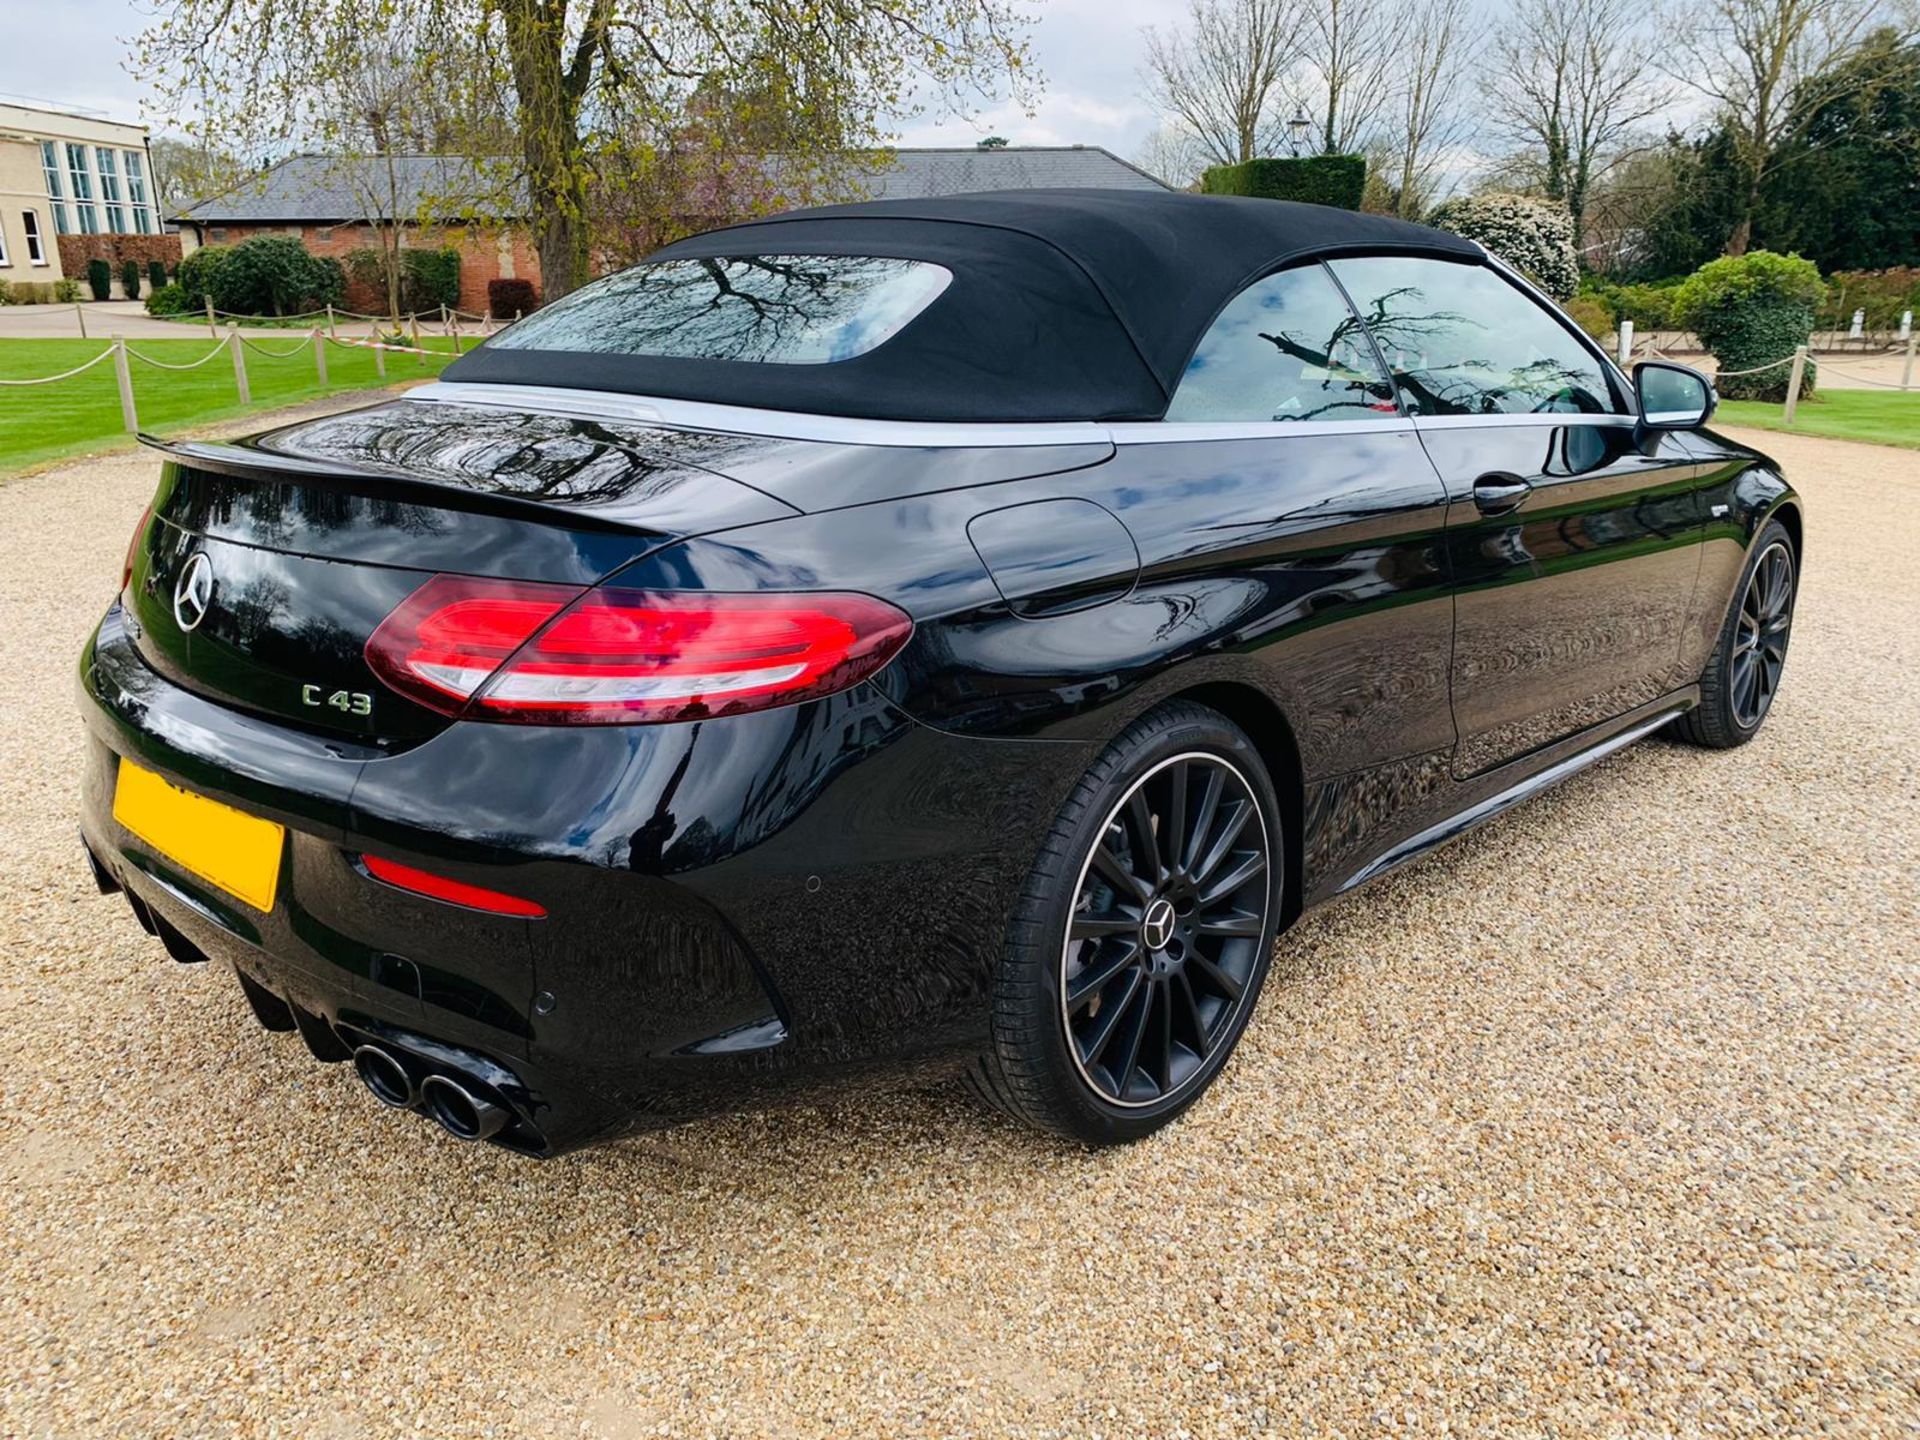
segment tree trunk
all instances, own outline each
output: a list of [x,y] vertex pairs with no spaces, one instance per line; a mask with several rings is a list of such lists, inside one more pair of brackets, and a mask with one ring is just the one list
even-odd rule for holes
[[578,129],[580,92],[584,89],[584,75],[570,75],[564,62],[562,32],[540,0],[507,0],[502,9],[507,46],[515,82],[534,242],[541,266],[541,300],[558,299],[584,283],[590,270],[585,177]]

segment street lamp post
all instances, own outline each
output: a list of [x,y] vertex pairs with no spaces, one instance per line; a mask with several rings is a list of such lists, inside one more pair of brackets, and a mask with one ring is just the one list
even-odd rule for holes
[[1302,108],[1296,106],[1296,113],[1287,123],[1291,154],[1296,158],[1300,155],[1302,143],[1311,127],[1311,122]]

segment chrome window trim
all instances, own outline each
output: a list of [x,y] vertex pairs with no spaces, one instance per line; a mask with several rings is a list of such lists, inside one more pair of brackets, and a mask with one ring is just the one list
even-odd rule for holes
[[1379,419],[1339,419],[1292,421],[1142,421],[1108,422],[1103,428],[1115,444],[1158,444],[1197,441],[1226,441],[1406,433],[1414,428],[1407,416],[1382,413]]
[[1526,412],[1512,414],[1415,416],[1413,423],[1420,429],[1449,429],[1495,427],[1631,426],[1637,423],[1638,416],[1621,413],[1596,414],[1589,412]]
[[440,381],[409,391],[403,399],[410,402],[463,404],[618,419],[673,428],[706,430],[765,437],[919,449],[994,446],[1058,446],[1110,443],[1109,426],[1096,422],[919,422],[845,417],[554,387]]

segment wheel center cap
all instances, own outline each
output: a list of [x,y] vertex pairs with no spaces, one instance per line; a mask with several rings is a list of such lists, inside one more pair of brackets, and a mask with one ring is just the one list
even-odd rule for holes
[[1176,925],[1176,915],[1174,907],[1168,899],[1161,898],[1153,901],[1146,910],[1141,927],[1141,937],[1147,949],[1156,951],[1164,949],[1174,936]]

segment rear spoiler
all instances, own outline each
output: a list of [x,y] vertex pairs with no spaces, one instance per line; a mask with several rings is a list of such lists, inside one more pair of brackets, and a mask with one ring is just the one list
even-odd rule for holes
[[509,494],[441,483],[401,471],[344,462],[320,462],[276,454],[246,445],[224,442],[170,441],[142,432],[136,436],[137,442],[182,465],[236,479],[262,481],[285,480],[329,487],[374,498],[412,500],[445,508],[534,520],[557,528],[627,535],[657,535],[653,528]]

